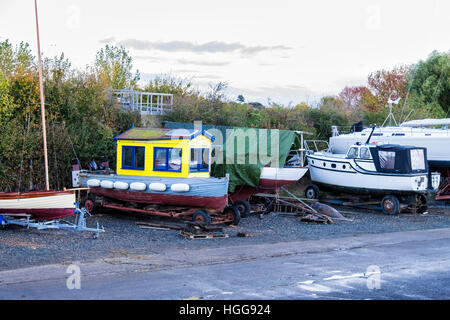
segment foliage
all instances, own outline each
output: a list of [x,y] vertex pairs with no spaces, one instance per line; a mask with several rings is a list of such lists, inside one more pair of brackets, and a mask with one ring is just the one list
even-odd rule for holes
[[411,84],[411,94],[417,96],[417,101],[421,103],[423,108],[435,115],[446,114],[446,115],[450,114],[450,53],[440,53],[435,51],[430,54],[427,60],[418,62],[408,77]]
[[[82,72],[72,69],[70,62],[63,55],[43,60],[43,69],[47,130],[49,169],[51,188],[60,189],[71,185],[71,161],[76,155],[84,166],[93,158],[98,158],[104,155],[108,156],[113,164],[115,153],[113,137],[128,128],[134,123],[139,126],[140,118],[139,114],[123,111],[110,96],[102,79],[93,71]],[[2,68],[0,75],[0,124],[2,128],[0,139],[0,190],[8,191],[44,188],[44,171],[43,164],[41,113],[36,62],[27,45],[22,43],[15,48],[7,41],[0,42],[0,60]]]
[[101,82],[115,89],[131,88],[135,86],[140,77],[138,70],[133,76],[132,69],[132,59],[125,48],[121,46],[119,47],[107,45],[99,51],[96,56],[95,67],[96,74]]
[[[367,86],[345,87],[337,96],[326,96],[314,105],[301,102],[294,106],[285,106],[270,101],[266,106],[258,102],[247,102],[242,94],[231,102],[225,95],[227,84],[223,82],[211,85],[208,92],[200,93],[189,79],[181,79],[165,75],[157,76],[142,86],[138,85],[139,72],[133,73],[132,59],[124,48],[107,45],[97,53],[93,66],[82,71],[73,68],[70,62],[63,54],[52,58],[44,58],[43,68],[47,129],[47,137],[51,188],[60,189],[71,185],[71,159],[77,157],[84,168],[91,159],[107,155],[114,170],[115,162],[115,145],[113,137],[134,125],[141,126],[140,115],[121,108],[111,94],[111,89],[132,88],[136,90],[174,94],[174,110],[161,116],[163,121],[192,122],[199,120],[206,124],[229,126],[299,130],[310,132],[318,139],[328,139],[331,134],[331,125],[347,126],[363,119],[366,124],[381,124],[387,116],[389,99],[401,98],[400,103],[394,106],[394,113],[397,119],[432,117],[443,117],[449,114],[450,91],[449,54],[433,52],[428,59],[413,66],[402,66],[387,70],[376,71],[368,76]],[[0,124],[2,131],[0,138],[0,191],[24,190],[44,187],[41,116],[37,66],[37,62],[26,43],[21,43],[15,46],[6,40],[0,43]]]

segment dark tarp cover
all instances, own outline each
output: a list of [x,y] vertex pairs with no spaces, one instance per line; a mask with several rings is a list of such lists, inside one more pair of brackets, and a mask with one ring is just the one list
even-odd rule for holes
[[[224,177],[227,172],[230,176],[229,187],[229,191],[233,192],[236,186],[245,186],[258,187],[261,171],[264,166],[269,165],[279,167],[283,167],[290,150],[294,142],[296,135],[294,131],[270,129],[245,128],[209,125],[203,125],[203,128],[216,137],[213,143],[214,151],[213,155],[218,158],[212,167],[212,175],[215,177]],[[162,125],[166,128],[175,129],[177,128],[194,129],[194,123],[187,123],[164,121]],[[278,161],[270,161],[271,155],[278,151]],[[227,152],[227,144],[228,149],[234,147],[233,153]],[[230,138],[234,137],[234,144]],[[245,146],[241,143],[245,140]],[[277,141],[272,142],[273,138]],[[233,157],[233,161],[229,160]]]

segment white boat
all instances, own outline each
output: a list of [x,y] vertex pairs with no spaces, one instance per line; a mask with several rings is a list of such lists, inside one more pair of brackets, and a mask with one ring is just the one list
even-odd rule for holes
[[[427,119],[415,120],[404,122],[397,126],[377,127],[373,133],[371,143],[380,145],[385,144],[414,145],[414,146],[427,148],[427,157],[429,164],[432,169],[441,171],[450,169],[450,138],[450,131],[448,127],[450,124],[450,118],[444,119]],[[359,131],[357,130],[347,134],[339,134],[338,127],[332,126],[332,136],[329,141],[330,149],[332,153],[340,154],[346,153],[350,146],[356,143],[364,143],[370,134],[372,129],[368,128]]]
[[[426,202],[425,194],[432,189],[436,190],[440,182],[440,173],[430,173],[427,161],[427,150],[422,147],[389,144],[383,145],[356,144],[351,146],[346,154],[335,154],[328,152],[317,152],[307,155],[308,164],[311,178],[313,184],[306,188],[306,198],[318,198],[319,188],[339,192],[344,192],[354,194],[366,194],[376,197],[384,197],[381,203],[384,212],[391,214],[399,212],[400,208],[400,200],[408,202],[419,200]],[[416,195],[424,195],[419,197]]]
[[277,188],[294,183],[302,178],[309,169],[306,167],[285,167],[281,168],[273,167],[264,167],[261,172],[259,186],[263,188]]
[[74,214],[76,210],[75,201],[76,203],[75,193],[72,191],[31,191],[20,193],[0,193],[0,214],[11,214],[15,215],[20,214],[29,214],[33,219],[40,220],[51,220],[63,218]]

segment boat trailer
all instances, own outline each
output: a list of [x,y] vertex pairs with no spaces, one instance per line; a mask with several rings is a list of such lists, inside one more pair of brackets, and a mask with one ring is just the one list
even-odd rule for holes
[[232,206],[227,206],[222,210],[224,211],[212,210],[196,207],[174,206],[169,205],[149,204],[142,204],[119,201],[101,196],[97,196],[89,194],[84,201],[84,207],[90,212],[94,213],[97,209],[102,208],[133,213],[177,219],[185,220],[189,221],[190,220],[208,225],[223,224],[229,224],[238,225],[241,217],[238,209]]
[[104,226],[100,227],[97,221],[96,228],[91,228],[87,226],[86,221],[86,216],[90,216],[90,214],[85,208],[79,209],[78,204],[74,212],[77,215],[74,223],[66,221],[67,220],[58,219],[46,221],[40,221],[33,219],[31,219],[31,215],[27,214],[14,214],[6,213],[0,215],[0,226],[15,225],[23,227],[27,229],[32,228],[36,228],[37,230],[52,229],[58,229],[78,231],[86,231],[94,233],[93,239],[98,238],[100,232],[105,232]]

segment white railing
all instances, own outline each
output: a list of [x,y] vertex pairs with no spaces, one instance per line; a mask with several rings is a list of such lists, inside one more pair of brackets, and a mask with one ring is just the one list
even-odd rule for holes
[[124,108],[130,109],[134,111],[136,110],[143,114],[160,115],[164,113],[172,111],[173,103],[173,94],[160,93],[146,92],[136,91],[134,90],[125,89],[121,90],[114,90],[113,95],[122,106]]

